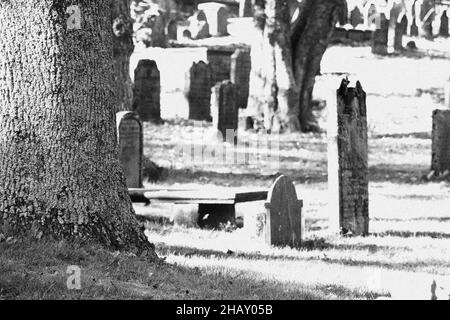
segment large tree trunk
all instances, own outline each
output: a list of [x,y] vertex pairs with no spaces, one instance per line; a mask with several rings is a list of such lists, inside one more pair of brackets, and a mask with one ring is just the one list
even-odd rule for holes
[[111,0],[78,1],[82,19],[77,19],[76,10],[67,10],[74,1],[50,0],[34,1],[28,0],[0,1],[0,99],[0,232],[15,236],[51,237],[58,239],[99,242],[109,247],[154,253],[153,246],[148,242],[137,221],[126,189],[124,176],[118,160],[115,123],[115,110],[113,94],[113,37],[111,25]]
[[132,82],[130,76],[130,57],[133,53],[134,47],[132,36],[133,36],[133,26],[130,14],[130,0],[113,0],[112,7],[113,42],[114,55],[114,80],[115,104],[116,112],[123,111],[127,111],[132,109],[132,101],[133,97],[132,88]]
[[306,132],[311,131],[316,131],[318,127],[312,111],[312,96],[315,83],[315,77],[319,73],[321,61],[329,43],[333,30],[343,11],[347,11],[345,0],[304,0],[300,5],[300,14],[293,26],[292,39],[294,46],[294,56],[295,79],[300,91],[299,106],[301,129]]
[[255,42],[252,46],[252,69],[250,90],[249,109],[256,118],[257,122],[264,122],[265,129],[285,131],[314,131],[318,129],[312,111],[312,94],[315,82],[315,78],[320,68],[320,63],[327,47],[333,30],[342,10],[346,9],[346,0],[304,0],[300,3],[297,19],[291,25],[292,1],[288,0],[261,0],[256,3],[255,17],[259,38],[255,36]]
[[287,125],[294,130],[299,130],[298,113],[295,108],[289,108],[293,105],[298,105],[298,89],[295,83],[292,61],[292,55],[290,37],[290,18],[288,0],[270,0],[256,10],[261,15],[257,17],[257,27],[259,31],[259,36],[252,47],[252,74],[250,84],[250,107],[259,123],[262,123],[265,129],[273,131],[283,131]]

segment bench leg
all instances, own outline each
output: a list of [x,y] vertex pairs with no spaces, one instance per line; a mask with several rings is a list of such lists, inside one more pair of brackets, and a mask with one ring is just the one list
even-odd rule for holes
[[200,228],[213,229],[218,229],[221,224],[227,224],[228,222],[235,223],[236,213],[234,204],[199,204],[198,215],[198,224]]

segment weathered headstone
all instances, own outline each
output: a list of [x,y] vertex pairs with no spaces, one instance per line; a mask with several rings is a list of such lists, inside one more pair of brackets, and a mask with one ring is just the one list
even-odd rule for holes
[[167,36],[169,40],[177,40],[177,36],[178,30],[177,21],[175,20],[170,20],[168,24],[167,25]]
[[406,32],[407,28],[407,20],[406,15],[402,15],[404,16],[396,20],[395,28],[394,33],[394,50],[397,51],[401,51],[404,49],[403,46],[403,36]]
[[207,58],[208,62],[212,69],[213,83],[215,83],[230,79],[231,65],[231,57],[234,52],[233,50],[228,50],[220,48],[212,48],[207,50]]
[[161,122],[160,99],[161,88],[160,81],[160,73],[155,61],[146,59],[144,60],[140,60],[136,69],[135,68],[134,86],[133,91],[134,95],[133,100],[133,109],[139,116],[142,121],[149,121],[157,123]]
[[209,37],[210,37],[210,27],[205,14],[202,10],[200,10],[195,12],[193,16],[189,17],[188,21],[189,23],[189,30],[192,39],[203,39]]
[[188,73],[186,81],[187,91],[186,93],[189,104],[189,119],[196,120],[204,120],[211,121],[211,110],[210,106],[211,100],[212,73],[210,67],[207,63],[201,61],[193,64]]
[[449,23],[448,18],[447,11],[443,11],[440,18],[440,22],[439,35],[442,37],[448,37],[449,35]]
[[358,81],[355,88],[348,88],[348,80],[344,79],[337,93],[337,107],[329,109],[328,146],[328,178],[330,207],[333,222],[339,216],[339,228],[342,234],[367,235],[369,230],[368,174],[368,147],[366,101],[366,94]]
[[237,99],[237,89],[235,84],[228,80],[226,80],[216,84],[212,90],[213,90],[211,109],[213,120],[213,127],[223,141],[232,142],[227,140],[230,136],[230,134],[234,134],[233,138],[235,145],[237,142],[238,114]]
[[367,27],[370,28],[371,26],[376,24],[376,20],[378,16],[378,11],[375,5],[372,3],[367,10],[367,15],[365,16],[364,17],[365,22]]
[[238,102],[237,100],[238,107],[243,109],[247,107],[248,100],[249,96],[249,92],[251,65],[251,57],[249,52],[239,49],[231,56],[231,69],[230,80],[237,86],[238,94]]
[[138,115],[134,112],[124,111],[116,114],[117,131],[119,151],[119,159],[122,166],[128,188],[142,188],[142,172],[143,150],[143,131],[142,124]]
[[291,180],[285,176],[280,176],[271,187],[269,191],[267,201],[265,205],[267,211],[266,215],[264,228],[265,234],[266,244],[274,246],[285,247],[283,246],[298,247],[301,245],[302,237],[302,230],[304,227],[302,219],[302,210],[303,202],[297,198],[295,187]]
[[253,7],[252,0],[240,0],[239,12],[239,16],[242,17],[253,17]]
[[435,110],[433,113],[432,142],[432,165],[431,169],[437,175],[441,174],[448,170],[450,171],[450,110]]
[[350,23],[354,28],[360,24],[363,24],[364,22],[364,18],[360,10],[356,5],[355,8],[351,11],[350,16]]
[[209,30],[211,35],[215,37],[228,35],[228,17],[229,13],[228,9],[225,5],[218,3],[212,2],[207,3],[203,3],[198,5],[199,10],[202,10],[205,14],[207,18],[209,25]]
[[385,55],[389,52],[387,50],[388,48],[388,41],[389,25],[389,21],[386,17],[384,13],[380,13],[377,17],[378,25],[372,36],[372,53],[381,55]]
[[409,31],[409,35],[412,37],[417,37],[419,35],[419,31],[417,23],[415,18],[413,18]]

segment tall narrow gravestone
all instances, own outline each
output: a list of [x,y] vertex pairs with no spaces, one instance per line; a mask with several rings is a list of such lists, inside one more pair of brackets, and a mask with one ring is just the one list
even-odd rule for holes
[[227,135],[233,134],[234,143],[237,144],[237,138],[236,133],[238,126],[237,90],[235,84],[228,80],[226,80],[220,83],[217,83],[213,89],[212,104],[213,127],[217,132],[219,136],[223,141],[227,141]]
[[178,28],[177,21],[175,20],[170,20],[168,24],[167,23],[167,28],[166,33],[169,40],[177,40]]
[[138,115],[134,112],[124,111],[116,114],[117,131],[119,150],[119,159],[122,166],[128,188],[142,188],[142,172],[143,150],[143,130],[141,122]]
[[187,92],[186,92],[189,105],[189,119],[196,120],[202,120],[211,121],[211,97],[212,75],[211,68],[206,62],[201,61],[197,63],[194,63],[190,69],[186,80]]
[[155,61],[151,60],[140,60],[136,69],[135,70],[133,106],[133,110],[137,113],[142,121],[149,121],[157,123],[161,122],[160,99],[160,94],[161,90],[160,83],[160,73]]
[[330,204],[330,214],[332,214],[332,221],[337,222],[336,218],[339,217],[339,228],[343,234],[367,235],[369,230],[368,173],[368,148],[366,102],[366,94],[358,81],[355,88],[348,88],[348,80],[344,79],[337,93],[337,108],[330,107],[329,114],[328,143],[328,177]]
[[450,110],[435,110],[433,113],[432,143],[432,171],[437,175],[444,173],[446,170],[450,170]]
[[442,37],[448,37],[449,35],[449,23],[448,18],[447,11],[443,11],[440,18],[440,22],[439,35]]
[[253,17],[253,7],[252,0],[240,0],[239,11],[239,16],[242,17]]
[[377,19],[377,23],[378,23],[377,27],[373,33],[372,38],[372,53],[382,55],[386,55],[388,52],[388,41],[389,25],[389,21],[386,17],[384,13],[379,13]]
[[295,187],[291,180],[284,176],[280,176],[271,187],[269,191],[267,201],[265,205],[267,211],[266,214],[264,228],[266,244],[276,246],[284,246],[299,247],[302,239],[302,230],[304,227],[302,219],[302,210],[303,202],[297,198]]
[[198,5],[198,10],[203,10],[206,16],[207,20],[209,24],[209,30],[211,35],[216,37],[217,36],[223,36],[228,35],[228,17],[229,13],[227,7],[222,4],[214,2],[209,2],[207,3],[203,3]]
[[231,56],[231,71],[230,77],[231,81],[237,86],[238,94],[238,102],[237,100],[238,107],[243,109],[247,107],[249,95],[250,76],[251,68],[251,59],[250,52],[239,49]]

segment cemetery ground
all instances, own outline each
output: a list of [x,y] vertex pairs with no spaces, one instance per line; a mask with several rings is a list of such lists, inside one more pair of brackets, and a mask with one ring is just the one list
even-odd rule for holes
[[[370,199],[370,235],[366,237],[341,237],[330,233],[327,203],[327,134],[290,134],[282,136],[280,143],[280,169],[266,169],[268,163],[246,166],[233,166],[208,163],[193,164],[174,157],[176,146],[189,140],[210,125],[182,120],[170,120],[160,126],[145,124],[145,155],[168,170],[166,177],[155,185],[166,187],[255,187],[267,189],[280,171],[296,182],[298,197],[304,201],[303,213],[306,220],[306,234],[302,246],[296,249],[267,247],[258,235],[258,215],[264,212],[263,202],[257,202],[237,205],[237,216],[244,217],[244,227],[225,226],[219,231],[201,230],[195,227],[195,206],[153,204],[147,207],[136,205],[136,211],[145,223],[149,240],[155,244],[159,256],[166,259],[159,264],[152,264],[144,259],[123,253],[114,253],[95,247],[83,247],[65,243],[14,243],[14,239],[0,242],[0,299],[18,298],[33,299],[136,299],[373,299],[381,297],[430,299],[431,282],[436,279],[438,296],[445,298],[450,280],[450,219],[448,213],[450,186],[448,181],[428,181],[424,177],[430,172],[431,154],[431,117],[433,109],[444,108],[442,86],[448,76],[448,61],[442,57],[449,40],[425,46],[436,46],[432,51],[424,52],[422,58],[399,56],[373,57],[369,47],[331,47],[325,55],[315,94],[319,99],[330,95],[330,88],[337,89],[341,79],[348,75],[351,81],[360,80],[367,94],[369,133]],[[79,265],[82,271],[82,290],[68,291],[66,285],[68,265]],[[167,89],[162,78],[162,103],[179,100],[181,87]],[[316,109],[322,128],[326,128],[327,109],[322,102]],[[243,137],[253,137],[256,133],[242,133]]]

